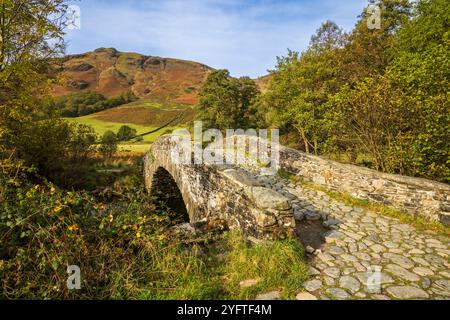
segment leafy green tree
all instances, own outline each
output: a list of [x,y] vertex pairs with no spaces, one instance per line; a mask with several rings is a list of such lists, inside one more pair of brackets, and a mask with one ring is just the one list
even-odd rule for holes
[[24,160],[26,165],[36,167],[39,173],[48,179],[62,186],[70,185],[74,186],[80,182],[87,170],[90,156],[93,152],[96,139],[96,135],[91,127],[67,122],[58,118],[53,118],[32,122],[28,122],[22,125],[22,131],[14,140],[14,144],[15,152],[19,159]]
[[83,181],[96,138],[92,128],[68,123],[58,118],[54,108],[48,105],[49,88],[56,81],[50,71],[64,50],[64,28],[67,23],[67,6],[65,0],[41,0],[37,1],[21,0],[3,0],[0,5],[0,141],[1,161],[19,162],[31,167],[35,167],[40,175],[62,186],[76,186]]
[[251,109],[252,104],[259,92],[254,81],[247,77],[238,79],[232,78],[227,70],[217,70],[210,73],[207,78],[199,93],[200,99],[199,107],[200,111],[200,117],[205,123],[206,127],[222,129],[233,128],[241,128],[245,129],[252,125],[250,119],[254,113]]
[[107,158],[111,158],[117,151],[118,147],[117,142],[118,141],[117,137],[115,133],[109,130],[105,132],[101,139],[101,143],[99,147],[99,151],[103,156]]
[[335,63],[339,64],[339,76],[343,81],[352,85],[359,81],[363,81],[367,77],[382,75],[395,54],[395,46],[397,41],[396,32],[403,24],[407,22],[411,15],[411,4],[409,0],[369,0],[369,5],[374,5],[380,8],[380,29],[374,28],[369,28],[369,21],[371,18],[371,14],[368,10],[364,10],[354,29],[349,36],[348,42],[337,58]]
[[110,98],[108,99],[100,93],[91,91],[84,91],[82,92],[78,92],[62,97],[56,99],[50,102],[50,107],[60,111],[61,115],[64,117],[77,117],[91,114],[122,105],[136,100],[136,98],[131,91],[125,93],[119,96]]
[[117,133],[117,139],[120,141],[127,141],[132,139],[136,137],[137,131],[134,129],[126,125],[124,125],[120,127]]
[[139,99],[138,98],[131,89],[121,95],[122,99],[127,103],[133,102]]
[[450,127],[449,82],[450,58],[449,54],[448,0],[421,0],[414,3],[406,0],[369,0],[369,4],[377,5],[381,10],[381,25],[379,29],[369,28],[370,13],[365,10],[350,35],[345,34],[332,22],[325,22],[312,38],[309,48],[301,54],[290,51],[286,57],[278,58],[277,68],[271,74],[272,80],[266,93],[257,99],[255,105],[267,124],[281,129],[288,142],[298,139],[298,145],[307,152],[347,154],[350,161],[356,162],[358,156],[362,156],[366,164],[382,171],[427,177],[444,181],[450,181],[449,138]]
[[383,171],[395,171],[399,161],[406,155],[398,150],[397,143],[414,116],[402,105],[406,100],[402,99],[402,92],[394,88],[387,78],[380,76],[360,81],[353,88],[348,85],[344,86],[338,94],[334,95],[330,101],[327,116],[332,125],[330,129],[333,139],[333,143],[339,146],[347,146],[349,152],[353,150],[372,159],[374,168]]
[[[350,38],[351,44],[343,50],[357,66],[352,72],[355,76],[347,77],[347,84],[331,100],[327,118],[333,131],[330,137],[334,146],[346,151],[367,156],[372,160],[376,169],[388,172],[422,176],[445,181],[450,181],[449,152],[450,112],[448,86],[450,60],[448,55],[449,37],[448,25],[449,17],[447,1],[439,0],[422,0],[417,3],[412,19],[406,20],[410,15],[410,5],[400,1],[380,1],[385,5],[383,13],[386,20],[382,29],[373,33],[362,31],[360,23]],[[370,49],[359,52],[355,48],[366,48]]]
[[341,85],[336,76],[338,71],[335,61],[336,54],[346,42],[346,35],[334,22],[328,21],[320,27],[312,38],[309,48],[301,56],[298,52],[289,51],[286,57],[278,58],[278,63],[267,92],[263,97],[261,110],[266,111],[266,120],[270,125],[279,127],[284,134],[297,131],[304,150],[308,153],[313,152],[318,153],[321,145],[325,144],[327,137],[324,124],[324,115],[327,106],[328,96],[338,90]]
[[63,30],[67,20],[65,15],[67,7],[64,0],[43,0],[39,1],[19,0],[3,0],[0,5],[0,140],[5,147],[12,148],[14,142],[10,140],[21,133],[22,126],[27,126],[29,122],[33,120],[39,108],[42,97],[47,91],[51,77],[47,72],[50,59],[62,53],[64,48],[63,39]]
[[450,15],[448,0],[422,0],[417,2],[415,16],[399,30],[399,39],[395,58],[388,71],[388,75],[399,89],[402,90],[405,101],[404,106],[415,116],[409,120],[411,122],[406,135],[408,139],[403,140],[402,148],[407,150],[409,156],[405,165],[408,169],[407,173],[411,175],[418,175],[450,182],[450,162],[449,158],[450,148],[450,95],[449,91],[450,67],[450,31],[449,27]]

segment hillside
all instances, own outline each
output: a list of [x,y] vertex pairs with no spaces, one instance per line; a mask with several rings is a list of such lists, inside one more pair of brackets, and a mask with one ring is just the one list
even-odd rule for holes
[[196,62],[131,53],[120,52],[113,48],[99,48],[92,52],[64,57],[58,61],[57,75],[61,78],[60,84],[53,87],[53,94],[58,97],[67,95],[71,93],[90,90],[98,92],[107,97],[117,96],[130,90],[139,98],[153,101],[170,102],[191,105],[197,103],[197,92],[211,68],[205,65]]
[[[70,55],[55,61],[55,72],[60,80],[58,84],[54,86],[52,92],[55,97],[61,97],[76,93],[89,91],[99,93],[108,98],[113,98],[130,91],[137,97],[137,101],[70,119],[75,122],[92,126],[100,137],[108,130],[116,131],[123,125],[127,125],[137,130],[139,134],[153,130],[158,131],[145,137],[143,142],[125,142],[126,149],[143,151],[147,149],[149,145],[154,139],[168,130],[183,126],[195,119],[196,110],[195,106],[198,101],[198,92],[212,68],[200,63],[176,59],[142,55],[137,53],[120,52],[113,48],[100,48],[90,52],[74,55]],[[265,91],[271,76],[265,76],[254,80],[261,91]]]

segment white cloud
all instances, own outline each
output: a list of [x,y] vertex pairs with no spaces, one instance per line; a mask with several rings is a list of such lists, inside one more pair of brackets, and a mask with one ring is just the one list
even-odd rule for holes
[[288,47],[295,50],[303,50],[307,45],[311,36],[323,20],[332,19],[349,31],[356,20],[356,16],[361,12],[367,0],[333,0],[315,1],[309,0],[287,1],[263,0],[242,1],[238,0],[174,0],[120,1],[86,0],[81,3],[82,15],[82,30],[68,33],[69,52],[83,52],[103,46],[116,48],[123,51],[135,51],[144,54],[165,56],[198,61],[216,68],[228,68],[234,76],[249,75],[253,77],[264,75],[269,68],[273,68],[276,56],[285,54]]

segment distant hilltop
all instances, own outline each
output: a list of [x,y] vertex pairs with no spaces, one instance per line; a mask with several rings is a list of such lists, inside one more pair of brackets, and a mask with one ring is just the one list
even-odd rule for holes
[[98,92],[107,97],[117,96],[130,90],[138,97],[158,101],[172,101],[184,104],[197,104],[197,93],[211,68],[201,63],[176,59],[142,55],[137,53],[120,52],[113,48],[101,48],[83,54],[69,55],[60,59],[56,71],[61,77],[60,84],[53,88],[53,96],[63,96],[71,93],[88,90]]
[[[198,102],[198,91],[209,73],[213,68],[201,63],[171,58],[164,58],[156,56],[149,56],[137,53],[121,52],[113,48],[99,48],[91,52],[66,56],[57,60],[56,72],[61,78],[60,84],[53,87],[53,95],[58,97],[81,91],[96,91],[107,97],[114,97],[130,90],[139,98],[154,101],[168,102],[170,101],[182,104],[193,105]],[[271,76],[269,75],[255,80],[262,91],[266,89]]]

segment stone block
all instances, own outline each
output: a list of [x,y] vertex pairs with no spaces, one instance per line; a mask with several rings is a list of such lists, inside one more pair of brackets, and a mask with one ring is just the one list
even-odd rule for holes
[[279,193],[271,189],[263,187],[254,187],[249,191],[250,197],[255,203],[258,208],[265,209],[290,210],[291,206],[289,199]]

